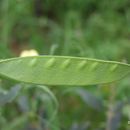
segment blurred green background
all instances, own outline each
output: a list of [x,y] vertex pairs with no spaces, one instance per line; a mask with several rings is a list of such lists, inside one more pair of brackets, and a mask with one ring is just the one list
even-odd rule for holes
[[[53,0],[0,0],[0,59],[2,59],[19,56],[22,51],[27,50],[34,49],[41,55],[59,55],[78,56],[108,60],[113,60],[128,63],[130,63],[130,0]],[[81,87],[79,86],[72,87],[64,86],[59,87],[45,86],[57,98],[58,106],[55,106],[54,98],[51,98],[50,94],[40,90],[35,85],[27,84],[20,84],[2,79],[0,81],[0,130],[129,130],[130,126],[128,122],[130,119],[130,75],[128,77],[114,84],[101,85]],[[51,121],[50,121],[55,111],[59,111],[58,112]]]

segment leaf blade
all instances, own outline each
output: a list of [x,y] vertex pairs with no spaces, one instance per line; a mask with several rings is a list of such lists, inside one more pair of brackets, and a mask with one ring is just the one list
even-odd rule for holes
[[119,80],[125,76],[129,73],[130,73],[130,65],[122,63],[116,62],[99,60],[84,58],[77,57],[57,56],[35,56],[31,57],[13,58],[12,59],[0,61],[0,75],[18,81],[37,84],[52,85],[86,85],[99,84],[113,82]]

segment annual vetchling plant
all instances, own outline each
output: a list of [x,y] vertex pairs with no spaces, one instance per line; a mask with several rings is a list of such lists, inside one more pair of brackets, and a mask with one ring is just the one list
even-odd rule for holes
[[[130,58],[130,0],[100,0],[102,1],[94,0],[11,0],[0,0],[0,130],[129,130],[130,126],[128,122],[130,119]],[[23,52],[30,53],[34,52],[32,49],[36,51],[39,56],[32,56],[27,54],[23,54],[30,57],[21,57]]]
[[[117,81],[121,79],[130,73],[130,65],[128,64],[111,61],[107,61],[92,59],[82,58],[78,57],[60,56],[35,56],[31,57],[14,58],[2,60],[0,62],[0,76],[4,78],[11,79],[16,81],[35,84],[40,85],[48,85],[57,86],[61,85],[78,86],[84,86],[98,84],[113,83],[111,82]],[[47,92],[51,96],[55,103],[56,107],[57,108],[54,109],[58,109],[58,105],[57,100],[50,90],[43,86],[37,86],[37,87],[42,89]],[[47,122],[53,124],[53,120],[55,120],[55,117],[57,113],[57,110],[56,111],[51,116],[49,121]],[[7,102],[11,100],[9,96],[5,98],[1,97],[3,101]],[[12,90],[12,94],[16,94],[15,90],[16,91],[20,90],[20,86],[13,90],[15,91],[13,92]],[[52,129],[58,129],[58,128],[54,126],[52,124]],[[16,125],[17,127],[17,124],[13,124]],[[10,95],[11,91],[10,93],[8,95]]]

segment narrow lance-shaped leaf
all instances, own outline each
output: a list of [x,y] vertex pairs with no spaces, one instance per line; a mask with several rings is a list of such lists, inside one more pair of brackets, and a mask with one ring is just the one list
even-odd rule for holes
[[128,64],[111,61],[107,61],[99,60],[84,58],[77,57],[57,56],[32,56],[34,57],[30,57],[14,58],[0,61],[0,75],[14,80],[24,82],[37,84],[54,85],[87,85],[98,84],[107,83],[119,80],[125,76],[130,73],[130,65]]
[[7,103],[9,103],[13,101],[16,97],[20,91],[21,90],[21,86],[19,85],[15,85],[17,86],[12,87],[10,91],[8,93],[4,94],[5,93],[0,93],[0,106],[2,106],[6,104]]

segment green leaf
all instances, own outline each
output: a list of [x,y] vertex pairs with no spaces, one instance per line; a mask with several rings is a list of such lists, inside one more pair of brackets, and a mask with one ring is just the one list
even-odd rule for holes
[[97,97],[93,94],[85,89],[86,88],[80,87],[71,87],[67,89],[66,89],[63,94],[65,94],[72,93],[77,95],[80,96],[83,101],[91,107],[98,111],[103,111],[104,107],[102,99]]
[[21,86],[19,85],[15,85],[17,86],[12,87],[10,91],[8,93],[4,94],[5,93],[0,93],[0,106],[2,106],[6,104],[7,103],[9,103],[13,101],[19,93],[21,89]]
[[53,85],[88,85],[97,84],[108,83],[116,81],[121,79],[125,76],[130,73],[130,65],[128,64],[111,61],[107,61],[92,59],[76,57],[58,56],[32,56],[34,57],[30,57],[14,58],[0,61],[0,75],[7,78],[22,82],[38,84]]

